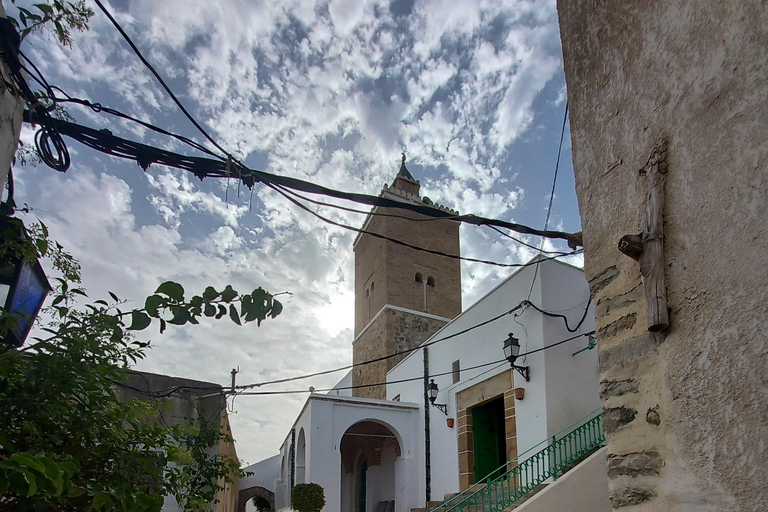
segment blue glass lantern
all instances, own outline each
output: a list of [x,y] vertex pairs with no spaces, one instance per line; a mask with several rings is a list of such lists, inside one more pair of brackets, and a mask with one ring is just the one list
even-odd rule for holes
[[[17,347],[22,346],[47,295],[51,291],[51,287],[38,261],[15,257],[5,261],[0,270],[0,303],[4,308],[6,313],[13,317],[13,322],[1,342]],[[26,236],[20,221],[10,223],[18,219],[3,219],[1,237],[17,237],[21,239]]]

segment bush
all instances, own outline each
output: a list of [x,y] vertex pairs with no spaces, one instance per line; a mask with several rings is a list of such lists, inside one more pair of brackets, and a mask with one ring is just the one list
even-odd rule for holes
[[298,512],[320,512],[325,505],[324,489],[318,484],[312,483],[306,484],[298,484],[294,486],[291,495],[291,507]]

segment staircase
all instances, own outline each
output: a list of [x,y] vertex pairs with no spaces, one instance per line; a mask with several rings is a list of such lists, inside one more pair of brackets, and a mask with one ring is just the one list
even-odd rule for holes
[[[550,478],[555,479],[572,468],[605,443],[605,434],[602,427],[602,417],[599,409],[576,423],[526,451],[463,492],[453,495],[446,495],[444,502],[427,502],[427,508],[411,509],[411,512],[510,512],[546,487]],[[544,447],[521,461],[521,456],[546,443]],[[507,471],[493,479],[490,475],[497,475],[501,469]]]

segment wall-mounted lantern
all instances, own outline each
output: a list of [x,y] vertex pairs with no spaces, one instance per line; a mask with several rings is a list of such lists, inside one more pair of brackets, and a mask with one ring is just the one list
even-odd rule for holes
[[530,381],[530,366],[519,366],[515,365],[516,360],[520,352],[520,348],[519,340],[514,337],[512,333],[509,333],[508,337],[504,342],[503,348],[506,359],[510,362],[511,366],[522,375],[526,382]]
[[439,392],[438,385],[434,381],[432,378],[428,387],[428,397],[431,405],[437,408],[443,412],[447,417],[447,404],[441,404],[435,403]]
[[[22,346],[47,295],[51,291],[51,287],[39,263],[26,258],[13,257],[0,262],[0,303],[5,308],[5,312],[13,317],[13,323],[1,342],[16,347]],[[0,235],[4,238],[15,238],[22,240],[27,236],[19,219],[0,218]]]

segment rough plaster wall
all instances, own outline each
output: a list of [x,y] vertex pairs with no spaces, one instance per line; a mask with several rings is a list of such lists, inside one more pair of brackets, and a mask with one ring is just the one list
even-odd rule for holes
[[[4,189],[8,173],[18,142],[22,119],[24,101],[14,94],[8,85],[13,82],[10,71],[4,62],[0,62],[0,73],[1,77],[0,84],[0,186]],[[0,17],[5,17],[4,7],[0,4]],[[3,189],[3,199],[5,197]]]
[[[765,2],[712,0],[623,2],[588,0],[559,0],[558,5],[569,102],[576,185],[584,232],[586,273],[595,297],[605,425],[608,432],[610,494],[614,508],[633,506],[631,510],[764,510],[766,505],[768,414],[766,333],[768,329],[768,246],[766,238],[768,79],[768,6]],[[667,336],[653,336],[646,332],[643,292],[637,263],[615,249],[620,236],[639,232],[646,183],[638,174],[656,140],[668,139],[667,199],[664,215],[666,276],[672,324]]]

